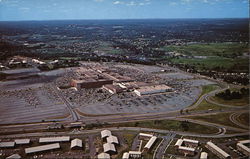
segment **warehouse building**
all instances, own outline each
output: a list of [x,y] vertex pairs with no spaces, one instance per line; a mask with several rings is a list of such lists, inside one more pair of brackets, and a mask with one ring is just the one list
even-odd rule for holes
[[15,142],[16,146],[17,145],[30,144],[30,139],[16,139]]
[[155,136],[151,137],[150,139],[147,143],[144,148],[144,151],[149,151],[152,147],[153,146],[157,139],[157,137]]
[[178,139],[174,146],[177,150],[179,147],[180,146],[183,144],[183,140],[182,139]]
[[223,159],[229,159],[232,157],[230,155],[217,146],[213,143],[209,141],[209,142],[206,143],[206,147],[212,152],[220,158]]
[[15,146],[15,142],[0,142],[0,148],[13,148]]
[[111,155],[116,153],[116,150],[114,144],[109,143],[105,143],[103,146],[104,152],[110,154]]
[[168,92],[172,90],[171,87],[170,87],[166,85],[163,84],[161,85],[147,86],[141,87],[135,90],[134,89],[135,94],[139,95],[137,96],[147,95],[161,93]]
[[82,140],[81,140],[77,138],[71,141],[71,149],[81,149],[82,147]]
[[112,135],[111,131],[107,130],[103,130],[102,132],[101,130],[101,137],[102,139],[106,139],[107,137],[112,136]]
[[200,159],[207,159],[208,157],[208,153],[204,152],[201,152],[200,157]]
[[104,85],[103,88],[104,89],[108,91],[108,92],[112,94],[121,93],[127,90],[126,89],[126,88],[120,86],[122,85],[116,84],[106,84],[108,85]]
[[60,147],[59,143],[53,143],[55,144],[50,144],[46,145],[33,147],[27,148],[25,148],[25,153],[27,154],[41,152],[52,150],[59,149]]
[[112,136],[107,137],[107,142],[113,144],[118,145],[119,143],[118,138],[116,136],[110,135]]
[[96,157],[99,159],[110,159],[110,155],[106,153],[101,153]]
[[70,141],[70,137],[68,136],[63,136],[61,137],[51,137],[41,138],[39,139],[39,143],[45,143],[60,142],[66,142]]
[[12,155],[7,157],[6,159],[21,159],[21,156],[18,154],[14,154]]
[[241,140],[243,141],[239,141],[236,146],[238,151],[239,151],[245,155],[248,156],[250,156],[250,148],[247,146],[245,146],[250,144],[250,140]]

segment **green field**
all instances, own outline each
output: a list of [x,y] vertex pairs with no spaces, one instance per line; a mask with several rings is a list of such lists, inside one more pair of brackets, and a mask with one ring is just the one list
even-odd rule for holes
[[197,116],[189,117],[189,118],[197,120],[205,121],[208,122],[215,123],[228,126],[239,128],[242,128],[240,127],[239,126],[235,124],[230,121],[229,116],[233,113],[218,113],[220,114],[213,115],[209,115]]
[[196,111],[207,110],[211,109],[213,110],[217,110],[226,109],[222,107],[214,104],[208,103],[208,102],[204,100],[195,108],[190,110],[192,111]]
[[250,117],[249,119],[249,113],[244,113],[240,115],[238,121],[243,124],[245,125],[249,125],[249,121]]
[[[145,121],[133,122],[121,123],[113,125],[113,126],[126,127],[140,127],[147,128],[160,129],[178,131],[186,131],[183,129],[185,129],[182,125],[181,121],[167,120],[153,120],[151,121]],[[188,124],[188,128],[187,132],[201,133],[204,134],[210,134],[218,132],[218,129],[213,127],[206,126],[194,123],[189,122]]]
[[208,85],[202,86],[202,91],[201,95],[203,95],[213,91],[219,88],[219,86],[214,84],[210,85]]
[[217,97],[214,96],[214,97],[209,98],[217,103],[229,105],[234,106],[244,106],[249,105],[249,97],[244,97],[240,99],[237,99],[225,100],[221,98]]
[[245,58],[241,57],[243,54],[248,52],[248,44],[244,43],[210,43],[206,44],[195,44],[180,46],[165,46],[159,49],[168,52],[175,52],[190,56],[202,56],[205,58],[193,58],[175,57],[169,58],[167,57],[168,60],[175,64],[185,64],[193,67],[198,70],[209,70],[224,71],[231,70],[243,72],[248,72],[248,68],[249,62],[248,58]]
[[210,43],[206,44],[194,44],[182,46],[166,46],[161,49],[165,51],[171,52],[175,51],[186,55],[195,56],[226,56],[224,57],[233,56],[241,56],[242,54],[243,53],[248,52],[248,44],[244,43]]

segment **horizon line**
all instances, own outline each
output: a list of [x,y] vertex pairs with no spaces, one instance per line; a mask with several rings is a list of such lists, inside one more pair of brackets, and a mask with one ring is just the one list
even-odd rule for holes
[[98,21],[107,20],[176,20],[193,19],[249,19],[249,17],[226,17],[222,18],[224,17],[218,18],[210,18],[206,17],[208,18],[126,18],[122,19],[124,18],[116,19],[117,18],[112,19],[51,19],[37,20],[33,19],[35,20],[30,19],[32,20],[24,20],[26,19],[22,20],[0,20],[0,22],[21,22],[38,21],[67,21],[80,20],[78,21],[84,20],[88,21],[89,20],[89,21],[94,20],[100,20]]

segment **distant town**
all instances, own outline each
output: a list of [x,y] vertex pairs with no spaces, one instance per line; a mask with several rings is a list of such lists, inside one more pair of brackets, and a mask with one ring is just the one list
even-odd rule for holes
[[114,20],[84,21],[78,20],[50,22],[46,21],[0,22],[0,56],[0,158],[75,158],[108,159],[178,159],[220,159],[248,159],[250,154],[249,125],[249,52],[248,19],[206,19],[162,20]]

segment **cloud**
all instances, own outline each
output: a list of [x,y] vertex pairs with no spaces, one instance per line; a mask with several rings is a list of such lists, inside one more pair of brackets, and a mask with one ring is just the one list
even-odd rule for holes
[[116,5],[120,4],[124,4],[124,3],[120,1],[116,1],[112,3]]

